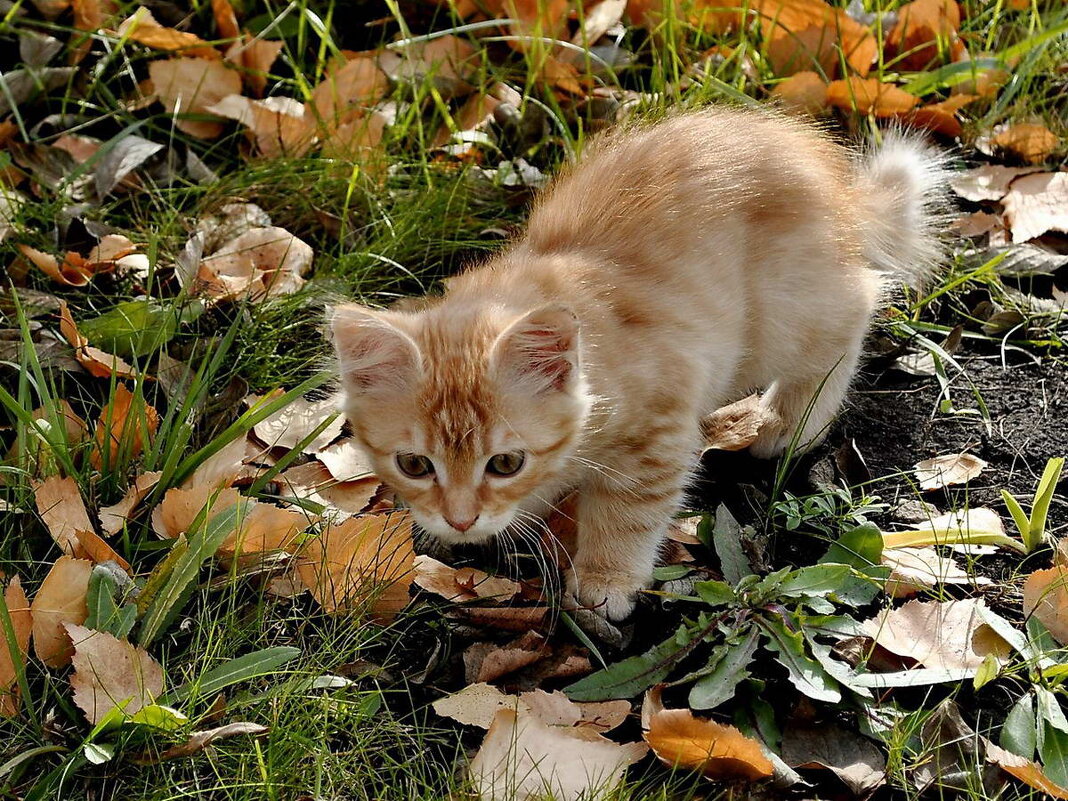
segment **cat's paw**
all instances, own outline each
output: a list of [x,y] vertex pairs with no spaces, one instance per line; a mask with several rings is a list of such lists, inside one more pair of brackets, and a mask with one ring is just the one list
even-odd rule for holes
[[581,604],[590,608],[612,621],[624,620],[635,608],[637,595],[644,587],[645,583],[626,573],[588,570],[578,567],[568,573],[568,587]]

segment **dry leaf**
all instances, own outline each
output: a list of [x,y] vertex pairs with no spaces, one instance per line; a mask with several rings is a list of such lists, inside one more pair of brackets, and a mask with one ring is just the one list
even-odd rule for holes
[[284,497],[311,501],[338,511],[347,516],[355,515],[367,511],[380,486],[377,477],[348,482],[337,482],[330,474],[323,464],[317,461],[312,461],[284,471],[276,478],[279,488],[279,494]]
[[979,237],[996,233],[1002,235],[1006,234],[1002,220],[999,215],[981,211],[977,211],[958,218],[951,223],[952,230],[962,237]]
[[247,454],[248,438],[236,437],[199,465],[183,484],[184,489],[206,486],[213,489],[227,487],[234,483],[245,468],[244,460]]
[[660,709],[649,715],[644,738],[658,758],[669,766],[697,771],[713,779],[755,781],[772,776],[773,765],[767,758],[760,743],[745,736],[735,727],[695,717],[689,709]]
[[782,759],[792,768],[822,768],[832,771],[848,787],[855,797],[861,798],[866,797],[877,787],[885,783],[886,760],[879,748],[870,740],[854,732],[830,723],[812,725],[793,725],[784,730],[782,745]]
[[256,96],[261,96],[266,88],[268,74],[284,46],[284,42],[246,37],[245,41],[236,42],[226,51],[225,60],[233,64],[241,71],[246,84]]
[[756,393],[717,410],[703,419],[701,425],[706,450],[716,449],[730,451],[742,450],[752,444],[757,438],[762,427],[772,421],[772,413],[761,405],[761,397]]
[[262,100],[254,100],[238,94],[232,94],[209,106],[204,110],[221,117],[234,120],[245,126],[255,143],[258,153],[266,158],[276,158],[284,156],[298,157],[306,154],[315,142],[314,120],[307,114],[306,106],[291,98],[285,97],[273,97]]
[[160,25],[148,9],[141,5],[128,19],[121,23],[116,32],[117,35],[155,49],[170,51],[183,51],[187,54],[206,59],[219,59],[219,54],[206,42],[194,34],[180,31]]
[[64,627],[65,623],[82,624],[88,615],[86,596],[93,565],[92,561],[63,556],[55,562],[34,596],[31,606],[33,618],[33,643],[36,656],[49,667],[58,668],[68,663],[73,652],[73,646]]
[[998,513],[991,509],[982,507],[975,509],[968,509],[962,512],[951,512],[917,524],[905,531],[883,532],[884,548],[899,548],[930,544],[933,539],[937,545],[972,538],[996,539],[1005,536],[1004,526]]
[[919,102],[919,98],[895,86],[883,83],[874,78],[866,79],[852,77],[845,80],[835,80],[828,85],[827,95],[829,104],[846,111],[856,111],[863,114],[872,114],[877,117],[897,117],[914,109]]
[[1020,168],[997,165],[985,165],[974,169],[961,171],[953,174],[949,181],[951,187],[957,195],[967,200],[975,202],[986,201],[999,201],[1007,193],[1012,182],[1020,176],[1035,173],[1037,168]]
[[[875,58],[878,45],[871,30],[852,19],[841,9],[835,8],[820,0],[753,0],[747,6],[759,14],[767,55],[779,75],[812,68],[817,63],[826,75],[833,75],[838,65],[840,48],[849,67],[861,76],[866,76]],[[718,6],[743,4],[715,2]]]
[[952,485],[964,484],[981,474],[987,465],[985,461],[971,454],[961,453],[940,456],[918,462],[914,466],[916,478],[920,485],[921,490],[928,491],[947,488]]
[[291,550],[300,534],[311,525],[314,519],[309,517],[308,513],[301,510],[283,508],[265,503],[253,502],[239,529],[228,536],[217,551],[221,555],[261,554],[268,551]]
[[[21,579],[16,575],[8,582],[4,592],[4,601],[14,633],[14,648],[25,663],[32,627],[32,615],[29,602],[21,586]],[[18,713],[19,705],[19,691],[16,666],[12,660],[10,643],[5,636],[0,636],[0,717],[11,717]]]
[[503,0],[504,16],[513,21],[509,26],[510,32],[516,39],[507,43],[515,49],[524,52],[532,47],[531,39],[536,36],[555,40],[566,39],[566,31],[568,11],[568,0]]
[[589,740],[601,739],[600,735],[616,728],[624,722],[631,712],[631,705],[629,701],[623,700],[600,702],[578,703],[572,701],[562,692],[557,690],[550,693],[540,689],[536,689],[519,695],[521,702],[543,722],[551,726],[563,727],[569,730],[572,735]]
[[573,736],[566,728],[549,726],[526,709],[515,710],[504,708],[496,713],[480,748],[468,768],[475,791],[483,801],[532,801],[550,796],[558,801],[577,801],[581,798],[600,797],[622,781],[627,767],[643,757],[647,749],[642,743],[618,744],[605,739],[588,740]]
[[248,722],[234,722],[215,728],[191,733],[186,742],[171,747],[159,754],[158,761],[162,761],[193,756],[205,750],[214,742],[218,740],[241,735],[249,735],[255,737],[265,734],[270,730],[264,725]]
[[95,468],[99,469],[105,464],[114,467],[121,453],[130,459],[138,458],[146,445],[154,438],[159,424],[159,413],[141,397],[129,391],[123,383],[117,383],[111,402],[102,409],[94,431],[95,448],[90,455],[90,461]]
[[948,42],[951,55],[955,57],[964,50],[958,39],[957,33],[961,20],[960,8],[955,0],[914,0],[901,6],[897,11],[897,21],[887,34],[886,42],[889,52],[902,56],[896,63],[900,69],[922,71],[939,57],[938,41]]
[[438,715],[456,720],[461,723],[485,729],[489,728],[497,712],[501,709],[517,709],[519,704],[519,696],[509,695],[487,683],[469,684],[459,691],[434,701],[431,706]]
[[43,272],[55,282],[65,286],[78,287],[87,285],[92,277],[92,272],[86,268],[83,260],[75,253],[68,253],[68,257],[61,264],[57,258],[41,251],[23,244],[16,245],[24,258]]
[[407,605],[415,558],[412,541],[412,523],[407,511],[350,518],[342,523],[328,526],[319,537],[309,539],[299,552],[298,573],[316,601],[329,613],[342,612],[368,605],[373,618],[380,622],[389,622]]
[[218,137],[224,130],[224,124],[217,122],[181,118],[182,114],[205,114],[208,108],[229,95],[241,93],[241,78],[237,71],[229,68],[221,61],[192,58],[175,58],[149,62],[148,70],[156,93],[169,113],[175,115],[175,125],[184,132],[197,138],[210,139]]
[[187,532],[196,520],[201,511],[209,507],[203,518],[205,520],[238,504],[242,497],[235,489],[226,488],[219,490],[208,484],[201,484],[185,488],[173,488],[167,491],[162,500],[155,508],[152,515],[152,529],[161,538],[174,538]]
[[74,349],[74,355],[79,364],[95,377],[108,378],[115,376],[122,378],[132,378],[137,376],[137,370],[119,357],[88,345],[88,340],[80,334],[65,301],[60,301],[60,331],[64,338]]
[[908,657],[928,668],[976,670],[982,665],[988,653],[992,653],[1001,661],[1007,656],[1008,644],[994,635],[983,619],[984,602],[979,598],[955,601],[937,602],[910,601],[899,608],[885,611],[863,623],[864,633],[874,639],[877,644],[897,655]]
[[1049,797],[1060,799],[1068,799],[1068,789],[1056,784],[1047,777],[1040,766],[1033,761],[1001,748],[990,741],[986,741],[984,751],[986,760],[996,765],[1019,780]]
[[[329,417],[335,417],[305,448],[305,452],[313,454],[325,448],[341,434],[345,418],[339,413],[335,400],[310,401],[300,397],[255,425],[253,431],[258,438],[272,448],[294,449]],[[274,396],[262,397],[250,394],[244,401],[250,408]]]
[[572,43],[584,47],[594,44],[611,29],[618,25],[628,4],[627,0],[600,0],[585,11],[582,26],[572,39]]
[[950,557],[943,556],[933,547],[921,547],[919,548],[884,548],[881,555],[881,563],[892,568],[885,585],[885,592],[893,598],[911,597],[919,591],[933,588],[941,584],[973,584],[977,586],[992,584],[989,578],[982,576],[971,577]]
[[294,293],[304,285],[303,277],[311,268],[314,253],[311,247],[284,229],[276,227],[253,228],[240,235],[200,262],[197,276],[204,286],[203,294],[215,299],[238,299],[246,296],[255,301]]
[[131,568],[128,562],[104,540],[92,530],[78,530],[74,531],[78,542],[75,554],[79,559],[87,557],[96,564],[110,561],[115,563],[123,570],[130,574]]
[[325,447],[320,447],[316,453],[317,459],[324,464],[333,478],[341,482],[374,477],[370,461],[365,451],[351,438],[347,438]]
[[1043,125],[1036,123],[1018,123],[1009,126],[992,137],[991,144],[997,148],[1032,164],[1041,164],[1059,147],[1059,138]]
[[1012,182],[1002,200],[1005,211],[1005,217],[1011,230],[1013,242],[1020,243],[1040,236],[1051,231],[1068,233],[1068,172],[1036,173],[1020,177]]
[[421,555],[416,558],[414,569],[414,583],[418,586],[451,601],[473,600],[481,598],[502,601],[510,600],[520,593],[522,588],[518,583],[508,578],[492,576],[480,570],[469,567],[456,569],[426,555]]
[[76,481],[69,477],[63,478],[55,476],[33,484],[36,508],[53,539],[65,554],[74,556],[78,543],[75,530],[91,530],[92,526],[87,513]]
[[804,112],[814,116],[823,112],[828,106],[827,84],[817,73],[810,71],[799,71],[777,84],[771,91],[771,96],[782,104],[787,110]]
[[466,649],[463,655],[466,682],[471,683],[492,681],[517,671],[540,660],[550,654],[544,636],[532,631],[528,631],[511,642],[502,646],[487,642],[474,643]]
[[[327,132],[334,130],[347,119],[351,111],[365,109],[373,105],[385,95],[389,86],[389,81],[371,54],[360,54],[337,69],[330,71],[313,91],[309,106],[313,120]],[[436,47],[446,47],[447,43]],[[455,37],[442,37],[449,40]]]
[[963,131],[962,125],[956,115],[965,106],[977,99],[978,95],[964,94],[957,94],[946,100],[918,107],[904,115],[902,119],[912,126],[926,129],[954,138],[962,135]]
[[1034,615],[1050,632],[1061,645],[1068,645],[1068,567],[1056,566],[1052,568],[1036,571],[1028,576],[1023,587],[1023,608],[1026,615]]
[[229,0],[211,0],[211,6],[216,25],[216,29],[221,39],[237,39],[240,35],[240,27],[234,10]]
[[106,535],[113,535],[121,531],[143,499],[154,489],[162,475],[158,470],[139,475],[119,502],[100,509],[98,515],[101,528]]
[[161,666],[144,650],[104,632],[94,631],[80,625],[66,624],[66,630],[74,646],[73,664],[75,671],[70,678],[74,702],[85,714],[90,724],[98,724],[108,712],[117,707],[131,716],[163,694],[164,676]]

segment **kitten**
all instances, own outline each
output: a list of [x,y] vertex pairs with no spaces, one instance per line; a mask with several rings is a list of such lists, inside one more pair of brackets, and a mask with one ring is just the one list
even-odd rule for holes
[[772,113],[718,108],[683,114],[602,137],[542,195],[532,210],[525,235],[487,262],[449,281],[445,298],[414,311],[380,311],[347,304],[334,309],[331,326],[344,391],[343,408],[380,477],[401,495],[421,527],[449,542],[480,542],[511,526],[528,527],[568,491],[578,489],[578,548],[568,582],[581,601],[618,620],[631,612],[637,592],[648,584],[663,534],[679,503],[700,446],[700,417],[757,389],[781,424],[765,428],[750,449],[761,458],[782,454],[797,430],[804,446],[819,442],[843,401],[888,274],[917,282],[937,264],[934,207],[944,180],[938,159],[916,141],[891,133],[882,147],[856,159],[810,125]]

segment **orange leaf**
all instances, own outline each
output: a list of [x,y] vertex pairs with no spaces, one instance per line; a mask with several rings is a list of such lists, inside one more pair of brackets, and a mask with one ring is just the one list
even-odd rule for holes
[[893,85],[881,83],[878,79],[864,79],[852,77],[847,79],[833,81],[828,87],[828,101],[831,105],[847,111],[854,110],[863,114],[873,114],[877,117],[893,117],[912,110],[919,102],[919,98]]
[[240,35],[240,28],[233,8],[229,0],[211,0],[211,4],[219,37],[223,39],[237,39]]
[[77,484],[73,478],[55,476],[33,484],[35,503],[39,514],[52,537],[64,553],[71,555],[77,550],[78,540],[75,533],[78,529],[88,530],[92,528]]
[[813,115],[818,114],[827,108],[827,85],[819,75],[810,71],[798,72],[776,85],[771,92],[772,97],[777,99],[789,110],[806,112]]
[[218,122],[188,119],[180,116],[186,114],[203,114],[211,106],[229,95],[241,93],[241,78],[237,71],[229,68],[220,61],[207,61],[195,58],[173,58],[153,61],[148,65],[149,75],[158,97],[169,113],[176,115],[176,124],[179,129],[192,136],[203,139],[211,139],[219,136],[224,130],[224,125]]
[[508,18],[515,21],[508,27],[517,40],[508,42],[510,46],[519,51],[525,51],[531,46],[530,37],[542,37],[554,39],[566,38],[566,31],[568,8],[568,0],[504,0],[504,10]]
[[116,32],[120,36],[155,49],[170,51],[183,51],[188,55],[208,59],[221,59],[220,54],[197,35],[162,26],[146,7],[139,7],[133,15],[121,23]]
[[65,623],[82,624],[88,615],[86,596],[93,563],[88,560],[78,559],[62,555],[54,564],[38,589],[31,605],[33,620],[33,643],[35,653],[40,660],[50,667],[57,668],[66,665],[75,650],[64,628]]
[[[15,648],[24,660],[27,653],[32,626],[32,615],[29,602],[21,585],[20,577],[15,576],[8,583],[4,593],[4,600],[15,636]],[[19,688],[17,684],[17,673],[6,638],[0,638],[1,645],[0,650],[0,717],[13,717],[18,711]]]
[[94,436],[96,446],[91,455],[91,463],[99,470],[104,462],[105,446],[108,454],[106,464],[114,465],[121,452],[129,458],[136,458],[142,451],[146,442],[154,437],[160,421],[156,409],[130,392],[124,384],[118,383],[112,401],[103,408],[96,425]]
[[992,138],[991,143],[996,147],[1032,164],[1042,163],[1058,148],[1059,138],[1044,125],[1036,123],[1018,123],[1010,126]]
[[1053,798],[1062,799],[1068,799],[1068,789],[1053,782],[1044,774],[1041,767],[1033,761],[1003,749],[987,740],[985,744],[986,759],[1021,781],[1030,786]]
[[255,95],[261,96],[266,87],[268,73],[284,46],[284,42],[254,38],[249,40],[246,34],[246,42],[236,42],[226,51],[225,60],[239,68],[245,82]]
[[761,26],[769,59],[779,74],[809,69],[814,64],[819,64],[827,75],[833,74],[837,65],[839,46],[848,66],[862,76],[866,76],[876,56],[877,43],[870,29],[849,17],[843,10],[832,7],[822,0],[754,0],[749,6],[761,16]]
[[1025,581],[1023,589],[1023,607],[1025,615],[1034,615],[1050,632],[1055,639],[1063,645],[1068,645],[1068,567],[1057,566],[1033,572]]
[[76,260],[72,260],[69,254],[62,264],[53,256],[25,245],[19,244],[17,246],[24,257],[48,276],[54,281],[65,286],[80,287],[88,284],[92,276],[92,271],[81,269]]
[[963,94],[958,94],[946,100],[920,107],[915,109],[903,116],[903,120],[915,127],[925,128],[950,137],[959,137],[962,133],[962,126],[956,115],[961,108],[977,99],[977,95]]
[[93,563],[97,564],[108,561],[113,561],[129,574],[131,565],[106,542],[94,532],[90,530],[75,529],[74,533],[79,545],[77,556],[82,557],[88,557]]
[[735,727],[697,718],[687,709],[663,709],[652,714],[644,737],[657,756],[668,765],[695,770],[715,779],[738,779],[754,781],[771,776],[774,768],[758,742],[745,736]]
[[939,57],[938,41],[948,41],[954,54],[964,51],[956,35],[961,21],[960,8],[955,0],[914,0],[898,8],[897,22],[887,35],[887,47],[891,54],[902,56],[897,65],[907,70],[923,70]]

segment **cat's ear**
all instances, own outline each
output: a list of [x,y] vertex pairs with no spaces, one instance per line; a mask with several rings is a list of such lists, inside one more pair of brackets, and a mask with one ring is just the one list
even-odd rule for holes
[[402,392],[411,389],[421,368],[421,359],[418,346],[411,336],[395,324],[394,314],[372,310],[352,303],[334,307],[330,321],[332,340],[338,359],[342,384],[345,390],[353,396],[384,392]]
[[574,313],[564,304],[550,304],[532,310],[508,326],[498,337],[493,346],[492,360],[503,380],[515,382],[532,392],[562,391],[571,388],[578,377],[579,357],[579,322]]

